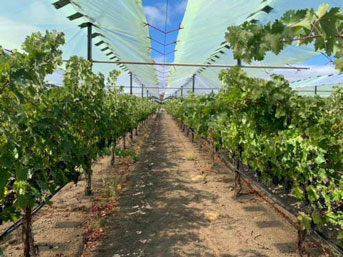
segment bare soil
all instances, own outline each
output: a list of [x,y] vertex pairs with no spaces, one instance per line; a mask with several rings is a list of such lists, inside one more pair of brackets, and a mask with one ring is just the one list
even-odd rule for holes
[[[284,216],[280,215],[271,205],[245,188],[246,194],[237,198],[233,189],[234,183],[234,173],[219,161],[213,161],[209,153],[195,144],[183,133],[169,115],[162,111],[148,124],[149,131],[137,138],[133,148],[139,153],[139,161],[135,164],[127,160],[122,160],[114,168],[109,165],[109,158],[102,159],[94,167],[94,196],[88,198],[83,196],[84,187],[83,182],[77,186],[71,186],[56,196],[54,207],[47,207],[36,218],[34,229],[37,243],[40,247],[42,256],[122,257],[127,256],[153,256],[172,257],[192,256],[225,257],[268,257],[299,256],[297,252],[297,231]],[[20,241],[15,234],[4,244],[6,256],[19,256]],[[311,256],[328,256],[319,248],[308,242],[308,247],[311,251]]]
[[[213,162],[208,152],[201,149],[182,133],[176,124],[169,115],[162,111],[158,116],[149,138],[144,145],[142,154],[130,179],[127,189],[120,197],[116,214],[108,219],[104,240],[88,255],[95,257],[150,256],[203,256],[234,257],[299,256],[297,252],[297,231],[288,221],[266,202],[253,194],[246,194],[236,199],[233,189],[234,183],[234,174],[220,162]],[[311,251],[311,256],[326,256],[322,251],[309,243]]]
[[[134,170],[134,164],[132,158],[116,159],[116,163],[114,167],[110,166],[111,157],[99,158],[97,163],[92,167],[93,173],[93,196],[84,196],[85,186],[85,181],[81,180],[77,185],[70,183],[52,198],[53,205],[44,207],[34,218],[33,229],[36,244],[39,250],[39,256],[44,257],[78,257],[87,249],[95,246],[97,241],[104,233],[103,227],[106,225],[106,217],[113,214],[116,209],[117,204],[117,200],[121,192],[125,187],[128,175]],[[0,243],[0,248],[4,250],[4,257],[18,257],[23,255],[21,235],[21,228],[19,228]],[[135,136],[132,143],[127,135],[126,145],[138,154],[140,153],[143,143],[149,135],[150,128],[154,121],[154,117],[141,127],[138,137]],[[0,227],[0,234],[12,224],[6,223]],[[123,145],[121,140],[119,147]]]

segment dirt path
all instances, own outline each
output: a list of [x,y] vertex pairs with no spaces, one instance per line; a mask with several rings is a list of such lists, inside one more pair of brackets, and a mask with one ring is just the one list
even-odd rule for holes
[[[70,183],[52,198],[53,206],[46,206],[34,217],[33,230],[40,257],[79,257],[82,253],[97,244],[98,237],[102,237],[102,230],[106,223],[107,216],[111,216],[116,210],[118,195],[125,186],[127,177],[135,168],[132,158],[116,159],[116,165],[111,167],[111,157],[102,157],[92,167],[94,173],[92,182],[93,196],[84,196],[85,185],[85,181],[81,180],[77,185]],[[0,248],[4,250],[4,257],[17,257],[22,256],[23,250],[21,236],[21,227],[9,235],[4,241],[0,242]],[[139,155],[142,147],[149,135],[150,129],[155,120],[153,116],[141,128],[138,136],[135,136],[133,142],[127,137],[126,143],[127,147]],[[0,226],[0,233],[12,224],[9,223]],[[122,146],[122,142],[118,145]]]
[[[114,167],[110,167],[110,157],[100,159],[94,166],[93,197],[83,197],[84,180],[77,186],[70,184],[54,197],[54,205],[43,209],[35,219],[33,227],[41,257],[71,257],[75,256],[94,257],[152,256],[165,257],[193,256],[224,257],[270,257],[297,256],[296,250],[297,232],[290,224],[267,203],[260,198],[251,194],[236,198],[232,189],[235,175],[222,164],[216,162],[214,166],[209,153],[201,149],[182,133],[175,122],[165,112],[160,112],[146,124],[130,148],[138,154],[140,160],[135,164],[130,160],[119,160]],[[5,251],[5,257],[20,256],[22,249],[19,230],[0,245]],[[318,250],[313,250],[312,256],[322,256]]]
[[[290,224],[261,199],[253,195],[249,195],[236,199],[232,187],[234,178],[232,173],[219,162],[212,168],[212,162],[208,154],[197,147],[182,133],[170,116],[163,112],[158,114],[157,120],[149,138],[146,142],[142,153],[131,178],[127,189],[120,198],[116,215],[109,219],[105,234],[105,239],[93,252],[94,257],[151,256],[207,256],[234,257],[243,256],[247,257],[268,256],[297,256],[296,251],[297,232]],[[310,256],[322,256],[318,253]]]

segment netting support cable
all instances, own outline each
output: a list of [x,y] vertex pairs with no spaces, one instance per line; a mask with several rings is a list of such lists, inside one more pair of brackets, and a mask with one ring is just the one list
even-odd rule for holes
[[148,26],[153,29],[161,33],[165,34],[169,34],[183,29],[183,27],[179,27],[179,28],[168,31],[164,31],[148,23],[145,23],[145,26]]
[[[195,90],[218,90],[221,88],[209,87],[195,87]],[[163,88],[166,90],[181,90],[181,87],[165,87],[167,88]],[[146,89],[156,89],[156,87],[151,86],[149,87],[143,87]],[[134,89],[139,89],[142,87],[136,86],[131,87]],[[191,88],[185,88],[183,85],[182,88],[183,90],[187,89],[191,90]],[[130,87],[121,86],[119,87],[117,88],[128,88]]]
[[163,43],[149,36],[148,38],[156,43],[158,43],[160,45],[165,46],[174,45],[175,43],[175,46],[178,42],[179,41],[175,41],[168,43]]
[[175,50],[174,50],[170,52],[167,53],[163,52],[163,53],[160,51],[152,47],[149,47],[149,49],[153,50],[158,53],[164,56],[164,60],[166,56],[171,54],[175,52],[177,51]]
[[[236,66],[238,65],[217,64],[206,64],[200,63],[202,64],[192,63],[168,63],[150,62],[146,62],[124,61],[108,61],[96,60],[92,60],[93,63],[102,64],[117,64],[138,65],[148,65],[173,66],[194,67],[199,67],[220,68],[231,68]],[[276,66],[256,66],[251,65],[251,66],[242,65],[241,67],[245,69],[274,69],[295,70],[310,70],[310,68],[308,67],[298,67]],[[63,62],[67,62],[67,60],[63,60]]]

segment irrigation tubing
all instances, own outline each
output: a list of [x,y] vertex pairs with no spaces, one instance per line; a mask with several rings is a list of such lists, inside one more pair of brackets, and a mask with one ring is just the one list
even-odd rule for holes
[[[226,156],[222,153],[217,153],[209,141],[201,137],[201,142],[206,142],[206,146],[211,152],[216,154],[225,165],[231,170],[238,173],[243,181],[250,189],[256,193],[262,198],[266,200],[273,208],[290,222],[297,229],[298,229],[297,225],[284,213],[268,200],[270,200],[293,216],[296,217],[295,211],[272,195],[266,188],[258,182],[253,180],[245,174],[240,170],[236,168],[234,164],[230,162]],[[318,238],[319,238],[326,244],[343,256],[343,248],[334,242],[323,233],[317,230],[312,229],[307,231]],[[176,122],[183,125],[187,130],[187,134],[192,134],[192,138],[195,138],[195,132],[190,128],[186,125],[176,120]],[[257,188],[260,192],[254,189],[253,186]]]
[[[8,236],[22,225],[22,218],[20,218],[20,219],[6,230],[0,235],[0,242],[2,241]],[[36,215],[39,211],[40,210],[46,205],[46,202],[42,202],[44,203],[41,203],[33,209],[32,214],[32,216]],[[55,195],[67,185],[67,184],[65,185],[60,187],[56,190],[55,194],[52,195],[48,197],[48,200],[51,200],[54,195]]]
[[[2,241],[12,233],[19,228],[22,224],[22,219],[21,217],[18,221],[13,224],[0,235],[0,242]],[[43,202],[41,203],[35,207],[34,208],[32,212],[32,216],[35,216],[47,203],[45,202]],[[49,196],[48,199],[49,200],[50,200],[69,183],[67,183],[67,184],[58,188],[54,194]],[[146,119],[147,120],[151,118],[151,115]],[[141,122],[142,124],[145,120]]]

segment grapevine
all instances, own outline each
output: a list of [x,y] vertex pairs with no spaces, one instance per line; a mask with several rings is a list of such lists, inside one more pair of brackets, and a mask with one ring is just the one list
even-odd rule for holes
[[338,71],[343,71],[343,11],[338,8],[332,8],[327,4],[321,4],[317,10],[312,9],[296,10],[298,11],[291,10],[285,13],[281,18],[263,25],[250,22],[246,22],[239,26],[229,26],[226,35],[226,39],[233,51],[235,59],[240,59],[248,63],[254,60],[260,61],[264,59],[266,53],[270,51],[277,55],[284,49],[295,42],[300,46],[307,45],[313,45],[315,51],[325,53],[336,58],[334,62]]
[[340,244],[343,244],[343,183],[343,161],[341,157],[343,150],[343,139],[342,108],[336,103],[342,99],[342,90],[338,89],[327,99],[316,97],[299,96],[296,91],[291,89],[288,82],[281,76],[273,75],[270,81],[250,77],[238,67],[220,72],[220,78],[224,84],[217,96],[211,95],[170,100],[166,105],[167,111],[177,119],[190,127],[201,137],[208,138],[210,130],[214,145],[218,148],[226,150],[231,158],[236,158],[256,172],[264,183],[281,185],[297,199],[300,209],[298,215],[302,231],[317,226],[323,226],[328,223],[341,229],[337,235]]
[[64,34],[53,31],[43,34],[35,33],[26,38],[22,46],[23,52],[15,51],[11,54],[6,54],[0,47],[0,165],[1,169],[0,184],[0,221],[16,221],[21,215],[23,222],[24,256],[35,256],[36,252],[32,230],[32,208],[39,203],[46,202],[50,204],[49,197],[55,193],[61,187],[72,181],[77,182],[81,174],[85,174],[87,181],[86,193],[91,194],[91,167],[98,157],[106,153],[108,148],[115,148],[115,143],[119,137],[136,128],[139,122],[145,119],[156,109],[156,105],[145,99],[122,95],[114,86],[116,79],[119,74],[117,71],[112,72],[106,84],[103,74],[95,74],[92,70],[92,63],[78,57],[71,57],[67,64],[64,79],[64,85],[60,87],[47,86],[43,78],[52,73],[62,64],[62,52],[60,48],[64,43]]

